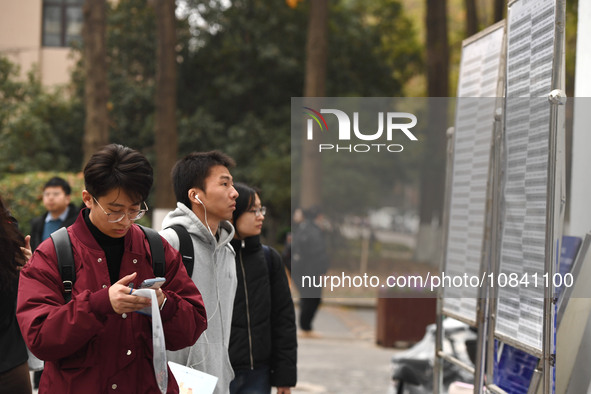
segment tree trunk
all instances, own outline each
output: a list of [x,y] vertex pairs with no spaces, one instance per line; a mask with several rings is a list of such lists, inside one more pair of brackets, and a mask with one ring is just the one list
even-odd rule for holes
[[84,68],[86,76],[85,81],[85,108],[86,112],[83,145],[84,158],[83,164],[84,166],[94,152],[109,142],[107,101],[109,95],[107,82],[106,59],[106,0],[86,0],[83,9],[83,16]]
[[[325,86],[327,62],[328,36],[328,0],[311,0],[306,51],[306,63],[304,97],[324,97],[326,93]],[[301,208],[308,208],[315,205],[320,205],[322,198],[322,190],[321,157],[314,146],[304,139],[302,157],[302,166],[300,200]],[[305,138],[305,133],[302,133],[302,138]]]
[[176,116],[177,100],[177,80],[176,47],[177,43],[176,34],[175,0],[151,0],[155,10],[157,30],[157,59],[155,101],[155,144],[156,160],[155,183],[155,207],[164,209],[175,208],[176,200],[173,190],[170,172],[177,159],[178,151],[177,121]]
[[[429,225],[434,217],[440,223],[441,222],[445,169],[446,134],[447,120],[446,112],[442,100],[430,110],[429,120],[430,124],[428,137],[425,142],[427,152],[422,179],[421,194],[421,222]],[[429,97],[449,97],[449,55],[446,6],[448,0],[427,0],[427,14],[426,18],[427,32],[427,73],[428,93]]]
[[506,5],[506,1],[504,0],[493,0],[494,10],[494,22],[497,22],[502,20],[503,19]]
[[466,16],[466,37],[470,37],[478,32],[478,22],[477,9],[476,0],[465,0]]
[[447,0],[427,0],[426,20],[427,40],[427,75],[428,93],[429,97],[448,97],[449,93],[449,55],[448,40],[447,17],[446,10]]
[[[446,99],[435,100],[431,99],[429,105],[429,123],[428,132],[425,136],[425,155],[421,166],[420,195],[420,227],[417,243],[422,246],[416,250],[415,257],[420,260],[425,260],[435,263],[439,263],[437,254],[440,244],[440,233],[443,208],[445,181],[445,164],[446,142],[447,112]],[[427,0],[426,20],[427,38],[427,73],[428,93],[429,97],[449,97],[449,56],[446,9],[447,0]]]

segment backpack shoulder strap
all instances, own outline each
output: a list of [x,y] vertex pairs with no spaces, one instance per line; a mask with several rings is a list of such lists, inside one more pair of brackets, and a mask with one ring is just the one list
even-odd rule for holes
[[269,275],[271,275],[272,269],[272,265],[271,248],[267,245],[264,244],[262,245],[265,257],[265,259],[267,264],[268,270]]
[[75,267],[72,249],[71,241],[66,227],[62,227],[50,235],[53,241],[57,257],[58,267],[64,288],[64,298],[67,304],[72,299],[72,291],[73,285],[76,279]]
[[151,228],[139,225],[146,237],[150,246],[151,255],[154,274],[157,277],[164,277],[165,273],[165,260],[164,249],[162,239],[158,232]]
[[194,265],[194,253],[193,244],[189,233],[187,229],[183,226],[179,224],[177,224],[167,227],[172,229],[176,232],[179,239],[180,244],[179,249],[181,256],[189,277],[193,277],[192,276]]

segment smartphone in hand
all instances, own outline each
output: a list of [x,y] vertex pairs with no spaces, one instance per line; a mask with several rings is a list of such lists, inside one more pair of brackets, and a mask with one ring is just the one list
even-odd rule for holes
[[140,286],[140,289],[157,289],[161,287],[165,281],[166,279],[163,277],[157,277],[155,278],[147,279],[142,282]]

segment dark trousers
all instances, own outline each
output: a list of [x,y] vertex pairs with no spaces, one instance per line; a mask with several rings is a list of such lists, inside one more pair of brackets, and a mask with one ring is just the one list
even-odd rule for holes
[[300,313],[299,320],[300,328],[305,331],[309,331],[312,330],[312,322],[314,318],[319,306],[321,302],[321,298],[300,298]]
[[251,370],[249,369],[235,371],[235,378],[230,384],[230,394],[271,394],[270,373],[268,365]]
[[28,394],[32,393],[31,381],[29,373],[28,363],[26,362],[6,372],[0,373],[0,394]]

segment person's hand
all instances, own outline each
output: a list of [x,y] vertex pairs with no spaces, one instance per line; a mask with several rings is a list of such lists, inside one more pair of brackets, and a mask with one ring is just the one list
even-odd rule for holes
[[136,311],[151,305],[151,301],[149,298],[134,296],[130,294],[134,291],[127,286],[136,278],[137,274],[135,271],[134,273],[124,277],[110,287],[108,291],[111,305],[114,311],[119,314]]
[[25,246],[20,248],[23,254],[24,258],[25,259],[18,258],[16,259],[17,265],[17,269],[20,270],[24,267],[24,265],[28,262],[32,255],[32,249],[31,251],[30,241],[31,237],[32,236],[28,235],[25,238]]
[[277,387],[277,394],[291,394],[291,388],[289,387]]

